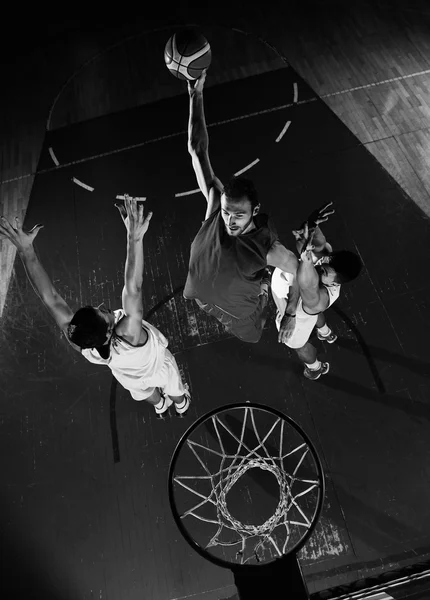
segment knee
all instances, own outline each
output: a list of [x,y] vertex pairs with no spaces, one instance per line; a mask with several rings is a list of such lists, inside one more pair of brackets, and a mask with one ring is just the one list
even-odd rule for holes
[[148,396],[146,398],[147,401],[151,402],[159,399],[159,393],[157,388],[154,388],[151,394]]

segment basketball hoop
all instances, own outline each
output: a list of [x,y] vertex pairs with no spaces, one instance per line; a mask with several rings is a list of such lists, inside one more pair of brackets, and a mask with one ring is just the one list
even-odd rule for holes
[[[324,502],[325,482],[321,462],[313,445],[303,430],[288,416],[268,406],[252,403],[239,403],[218,408],[204,415],[188,428],[176,446],[170,464],[168,478],[168,495],[174,519],[184,538],[200,555],[218,565],[237,572],[256,567],[267,566],[288,555],[295,554],[307,543],[315,528]],[[252,516],[258,524],[245,517],[245,507],[251,507]],[[256,487],[255,503],[248,489]],[[268,517],[267,507],[274,512]]]

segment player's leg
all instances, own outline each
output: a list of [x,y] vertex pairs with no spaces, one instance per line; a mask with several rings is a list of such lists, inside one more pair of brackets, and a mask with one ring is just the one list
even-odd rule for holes
[[328,343],[332,343],[336,341],[337,335],[327,326],[325,316],[323,312],[319,314],[318,319],[316,326],[317,330],[317,336],[319,340],[325,341]]
[[329,368],[329,363],[325,362],[320,362],[317,358],[317,353],[316,348],[308,341],[314,328],[318,321],[319,315],[311,315],[303,311],[302,303],[300,299],[297,307],[295,328],[292,335],[286,344],[289,348],[294,349],[304,366],[304,375],[309,379],[317,379],[322,375],[328,372]]
[[189,408],[191,400],[189,389],[187,384],[183,381],[181,373],[177,364],[176,360],[169,350],[166,349],[165,363],[163,369],[164,380],[162,386],[162,391],[174,404],[177,415],[184,416]]
[[137,391],[133,390],[129,390],[131,395],[135,401],[141,401],[143,400],[149,403],[153,406],[156,413],[158,417],[162,418],[163,414],[167,411],[172,402],[170,398],[166,398],[161,392],[158,387],[149,387],[142,390]]
[[321,375],[326,374],[329,370],[329,363],[319,361],[317,357],[317,350],[308,340],[301,348],[294,348],[299,358],[305,364],[304,374],[306,378],[313,380],[318,379]]

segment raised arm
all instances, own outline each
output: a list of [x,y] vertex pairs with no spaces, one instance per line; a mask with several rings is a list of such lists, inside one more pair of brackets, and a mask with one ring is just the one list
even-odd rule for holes
[[62,329],[65,334],[66,338],[73,347],[80,352],[80,348],[71,343],[66,333],[66,329],[73,317],[74,313],[54,287],[49,277],[38,258],[35,251],[33,244],[35,238],[38,233],[44,226],[39,224],[34,226],[28,233],[23,231],[20,219],[16,216],[15,221],[15,227],[3,216],[0,221],[0,232],[4,234],[16,247],[23,264],[29,280],[36,293],[52,315],[58,326]]
[[221,182],[215,175],[210,162],[208,151],[209,139],[205,120],[203,98],[203,88],[206,76],[206,70],[199,78],[193,82],[188,82],[188,88],[190,100],[188,135],[188,151],[192,159],[192,163],[196,176],[199,187],[207,201],[207,209],[205,218],[209,217],[211,213],[218,209],[222,192],[223,186]]
[[301,226],[301,228],[292,232],[296,240],[296,246],[298,254],[301,255],[305,245],[311,244],[314,246],[313,253],[318,258],[327,254],[332,251],[331,245],[327,243],[326,239],[319,225],[323,222],[327,221],[329,216],[334,213],[334,209],[332,208],[333,202],[330,202],[312,212],[307,219]]
[[132,344],[138,344],[142,328],[143,308],[142,294],[144,262],[143,247],[143,239],[148,229],[150,220],[152,216],[152,211],[145,217],[142,203],[138,204],[137,200],[125,194],[124,199],[124,205],[115,204],[120,213],[127,230],[127,255],[125,267],[125,281],[122,294],[123,309],[126,314],[122,322],[123,331]]
[[320,285],[320,279],[313,263],[312,250],[305,250],[301,255],[301,259],[297,274],[297,278],[304,309],[313,314],[324,311],[327,307],[329,302],[328,293],[325,287]]

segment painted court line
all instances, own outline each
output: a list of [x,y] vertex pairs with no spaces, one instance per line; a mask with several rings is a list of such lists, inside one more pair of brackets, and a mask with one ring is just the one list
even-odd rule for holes
[[49,152],[53,161],[56,166],[59,166],[60,163],[59,162],[55,155],[52,147],[49,147]]
[[[55,171],[59,169],[64,168],[98,159],[144,146],[188,134],[186,129],[181,131],[154,138],[128,146],[89,156],[62,164],[57,167],[48,168],[5,180],[0,181],[0,185],[2,184],[9,183],[40,174],[43,174]],[[308,100],[302,101],[295,103],[289,103],[275,107],[224,120],[213,123],[207,124],[207,129],[221,125],[270,113],[282,110],[318,100],[319,98],[315,97]]]
[[257,159],[239,171],[238,171],[233,175],[238,176],[252,168],[253,166],[259,162],[260,162],[260,159],[257,158]]
[[[401,76],[363,85],[349,88],[335,92],[324,94],[319,97],[315,96],[309,99],[285,104],[245,115],[213,123],[207,125],[208,128],[217,126],[232,122],[265,114],[317,101],[319,99],[323,99],[373,87],[418,76],[430,74],[430,69]],[[33,176],[57,170],[58,169],[82,163],[125,151],[167,139],[186,134],[188,131],[182,131],[145,141],[140,143],[102,153],[97,155],[93,155],[54,167],[33,172],[5,180],[0,181],[0,185],[13,182]]]
[[197,193],[201,191],[200,188],[199,188],[188,191],[175,194],[175,197],[181,197],[191,195]]
[[77,179],[78,178],[73,177],[72,180],[75,183],[85,189],[92,192],[93,190],[94,192],[94,188],[84,183]]
[[275,141],[278,143],[282,138],[288,129],[291,123],[291,121],[287,121],[287,122],[279,135],[276,139]]

